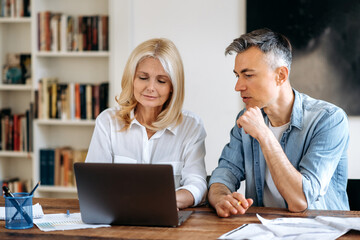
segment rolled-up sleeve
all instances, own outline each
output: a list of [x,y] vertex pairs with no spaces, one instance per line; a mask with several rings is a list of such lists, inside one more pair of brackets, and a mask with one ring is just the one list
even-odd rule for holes
[[[225,146],[219,159],[218,166],[212,173],[209,183],[209,187],[214,183],[221,183],[227,186],[231,192],[236,191],[240,186],[241,181],[245,179],[244,156],[242,134],[242,130],[235,124],[230,133],[230,142]],[[244,112],[242,110],[239,114],[236,119]]]

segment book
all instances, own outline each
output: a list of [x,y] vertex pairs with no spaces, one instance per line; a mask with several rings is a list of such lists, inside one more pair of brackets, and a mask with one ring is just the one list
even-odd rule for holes
[[28,110],[24,113],[20,113],[12,114],[10,107],[4,109],[0,109],[0,150],[15,151],[30,151],[27,145],[30,141],[28,132],[32,130],[32,125],[27,122],[27,114]]
[[20,116],[17,114],[13,114],[12,119],[13,117],[13,133],[12,131],[13,137],[13,148],[12,150],[16,151],[20,151]]
[[100,87],[99,91],[100,105],[100,112],[101,112],[107,108],[108,108],[108,90],[109,84],[106,82],[102,83],[101,82],[99,89]]
[[86,119],[91,120],[89,119],[93,119],[92,104],[92,99],[93,101],[92,94],[92,87],[94,87],[90,84],[87,84],[85,88],[86,88],[86,104],[85,102],[86,106]]
[[67,22],[68,16],[66,14],[62,14],[60,18],[60,47],[61,51],[66,52],[67,50]]
[[94,119],[99,115],[100,111],[100,95],[99,91],[100,89],[99,85],[95,85],[93,86],[92,101],[93,113],[93,117]]
[[30,4],[30,0],[0,0],[0,17],[11,17],[15,18],[22,17],[30,17],[31,15]]
[[81,119],[81,109],[80,92],[80,85],[81,84],[77,83],[75,85],[75,118],[77,119]]
[[62,166],[60,175],[62,176],[61,179],[62,179],[61,184],[63,186],[72,186],[72,177],[71,179],[72,173],[72,165],[73,167],[72,158],[72,150],[69,148],[64,148],[62,151],[63,162],[63,166]]
[[69,118],[73,120],[75,120],[75,110],[76,106],[75,95],[75,84],[73,83],[69,83],[68,88],[68,94],[69,110]]
[[57,98],[58,90],[58,86],[57,82],[53,81],[49,87],[49,91],[50,101],[49,105],[50,111],[50,118],[54,118],[54,119],[58,117],[57,106],[58,96]]
[[48,170],[47,153],[47,149],[41,149],[39,150],[40,168],[40,180],[42,185],[48,185]]
[[37,22],[38,20],[38,49],[41,51],[64,51],[62,52],[71,51],[108,51],[108,16],[91,15],[87,16],[72,16],[61,13],[55,13],[48,11],[43,11],[38,13]]
[[60,27],[61,20],[60,22],[61,16],[61,14],[57,13],[52,13],[50,20],[50,26],[52,39],[51,37],[51,51],[56,52],[60,51],[60,31],[61,25]]
[[56,148],[55,150],[54,167],[54,185],[59,186],[61,185],[60,169],[61,165],[61,148]]
[[28,131],[28,146],[29,146],[27,150],[30,152],[33,152],[33,129],[34,111],[34,105],[31,101],[30,103],[30,109],[28,111],[29,122]]
[[[34,109],[34,115],[44,119],[48,118],[65,120],[69,119],[73,120],[78,119],[95,119],[99,114],[102,111],[108,107],[108,83],[106,82],[99,84],[62,83],[59,83],[56,78],[41,78],[38,84],[37,97],[35,100],[37,105]],[[37,110],[38,114],[35,113]]]
[[55,150],[50,148],[46,148],[48,149],[41,149],[39,150],[40,160],[40,180],[42,185],[48,185],[53,186],[54,184],[55,164]]
[[79,87],[80,103],[80,118],[82,119],[86,119],[86,84],[80,84]]
[[20,150],[23,151],[28,151],[27,145],[28,139],[27,127],[26,120],[26,115],[22,115],[20,118],[20,123],[21,127],[20,134]]
[[51,95],[52,91],[50,92],[49,90],[52,85],[57,82],[57,78],[41,78],[38,83],[39,97],[39,105],[38,109],[39,113],[39,118],[42,119],[49,119],[51,116],[52,110],[49,108],[53,106]]
[[55,162],[55,150],[53,149],[48,149],[47,152],[47,185],[53,186],[54,184],[54,174],[55,166],[54,168]]
[[5,117],[11,115],[11,109],[9,108],[3,108],[5,109],[0,109],[0,150],[6,150],[6,131],[8,130],[5,130]]

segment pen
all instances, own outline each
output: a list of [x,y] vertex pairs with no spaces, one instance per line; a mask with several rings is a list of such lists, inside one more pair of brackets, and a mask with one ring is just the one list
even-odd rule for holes
[[[40,185],[40,181],[39,181],[32,190],[29,194],[29,196],[33,195],[38,186]],[[19,212],[16,212],[10,220],[9,222],[10,222],[15,219],[15,218]],[[26,199],[22,205],[25,205],[29,199]]]
[[[20,214],[24,217],[26,221],[30,224],[32,223],[32,219],[31,218],[19,203],[16,199],[9,199]],[[14,198],[14,196],[11,192],[7,186],[3,186],[3,191],[4,189],[5,196],[10,198],[10,197]],[[11,220],[10,218],[10,220],[9,223]]]

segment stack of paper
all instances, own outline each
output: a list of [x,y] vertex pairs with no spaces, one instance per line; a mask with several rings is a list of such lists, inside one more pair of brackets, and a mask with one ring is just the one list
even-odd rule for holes
[[69,215],[65,214],[45,214],[43,218],[39,219],[34,219],[34,224],[42,231],[68,230],[80,229],[89,228],[110,227],[112,225],[87,224],[83,223],[80,213],[73,213]]
[[258,219],[260,220],[262,224],[245,224],[240,227],[229,232],[219,237],[219,239],[250,239],[254,240],[267,239],[272,240],[283,239],[290,240],[294,239],[299,240],[304,239],[316,239],[321,240],[336,239],[352,229],[360,231],[360,218],[347,218],[333,217],[319,216],[315,218],[279,218],[272,220],[266,219],[257,214]]
[[[43,217],[44,215],[41,205],[38,203],[34,205],[33,206],[33,210],[32,208],[33,216],[34,219]],[[5,220],[5,207],[0,207],[0,220]]]

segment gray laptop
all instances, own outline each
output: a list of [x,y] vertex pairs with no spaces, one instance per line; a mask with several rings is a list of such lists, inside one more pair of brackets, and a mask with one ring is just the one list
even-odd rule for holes
[[91,224],[135,225],[142,226],[178,226],[186,220],[191,215],[192,211],[177,211],[173,171],[171,165],[145,164],[121,164],[99,163],[75,163],[74,166],[81,215],[83,222]]

